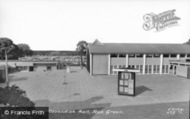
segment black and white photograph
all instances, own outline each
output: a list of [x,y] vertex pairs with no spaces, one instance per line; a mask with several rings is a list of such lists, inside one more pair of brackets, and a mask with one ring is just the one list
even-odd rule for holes
[[190,119],[190,106],[190,0],[0,0],[0,119]]

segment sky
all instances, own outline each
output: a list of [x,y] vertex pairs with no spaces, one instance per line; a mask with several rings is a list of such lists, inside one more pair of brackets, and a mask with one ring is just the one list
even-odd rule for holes
[[[75,50],[76,46],[79,41],[84,40],[89,43],[91,43],[96,39],[103,43],[183,43],[190,39],[190,0],[0,0],[0,37],[7,37],[13,40],[14,44],[24,43],[28,44],[32,50]],[[161,31],[156,31],[155,28],[147,31],[143,29],[143,25],[145,22],[143,19],[143,15],[151,13],[158,14],[175,8],[175,15],[180,18],[178,25],[171,27],[166,28]]]

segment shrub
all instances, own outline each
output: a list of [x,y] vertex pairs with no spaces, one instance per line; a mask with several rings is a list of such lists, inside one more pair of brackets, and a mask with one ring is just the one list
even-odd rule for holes
[[31,101],[30,100],[30,99],[26,97],[26,92],[20,89],[18,86],[14,85],[11,87],[9,86],[4,88],[0,88],[0,104],[5,106],[16,107],[34,107],[35,105],[35,103]]

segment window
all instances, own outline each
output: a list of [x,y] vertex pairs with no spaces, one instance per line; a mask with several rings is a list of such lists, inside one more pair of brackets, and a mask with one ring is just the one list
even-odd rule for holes
[[136,57],[139,58],[143,57],[143,54],[137,54]]
[[145,74],[149,73],[148,72],[148,65],[146,65],[145,68]]
[[187,57],[190,57],[190,54],[187,54]]
[[153,68],[153,73],[156,73],[156,65],[154,65]]
[[139,65],[136,65],[136,69],[139,70]]
[[157,65],[157,73],[159,73],[160,69],[159,65]]
[[162,68],[162,73],[165,73],[165,65],[163,65]]
[[140,65],[140,73],[143,73],[143,65]]
[[149,65],[149,72],[151,75],[152,71],[152,65]]
[[168,71],[168,65],[166,65],[166,73],[170,73]]
[[185,54],[180,54],[180,57],[183,58],[185,57]]
[[178,55],[175,54],[171,54],[170,57],[174,58]]
[[[117,65],[114,65],[114,69],[117,69]],[[117,71],[114,71],[114,74],[117,74]]]
[[114,74],[113,69],[113,64],[112,66],[111,64],[110,69],[111,74]]
[[146,58],[147,57],[149,58],[154,57],[150,54],[147,54]]
[[159,54],[155,54],[154,57],[160,57],[160,55]]
[[170,65],[170,70],[174,69],[173,68],[173,65]]
[[126,55],[124,54],[119,54],[119,57],[126,57]]
[[135,57],[135,55],[133,54],[129,54],[129,57]]
[[117,54],[111,54],[111,57],[117,57]]
[[165,57],[165,58],[170,56],[168,55],[170,54],[164,54],[163,57]]

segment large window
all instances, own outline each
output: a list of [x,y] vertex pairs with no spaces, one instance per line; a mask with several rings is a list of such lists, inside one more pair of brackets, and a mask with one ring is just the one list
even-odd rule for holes
[[170,73],[168,72],[169,70],[168,71],[169,66],[167,65],[166,65],[166,73]]
[[169,54],[164,54],[163,56],[164,58],[169,57]]
[[152,65],[149,65],[149,74],[153,73],[152,72]]
[[157,56],[157,58],[161,56],[159,54],[155,54],[154,57],[156,58]]
[[117,54],[111,54],[111,57],[117,57]]
[[156,66],[158,65],[153,65],[153,73],[156,73],[156,68],[157,70]]
[[133,54],[129,54],[129,57],[135,57],[135,55]]
[[124,58],[127,56],[124,54],[119,54],[119,57]]
[[154,56],[151,54],[147,54],[146,57],[151,58]]
[[174,54],[171,54],[170,57],[172,58],[174,58],[178,55]]
[[180,58],[184,58],[185,56],[185,54],[180,54]]
[[143,56],[143,54],[137,54],[136,57],[138,58],[142,58]]
[[143,73],[143,65],[140,65],[140,73]]
[[160,66],[158,65],[157,65],[157,72],[158,74],[160,70]]
[[145,74],[149,73],[148,72],[148,65],[145,65]]
[[162,68],[162,73],[165,73],[165,65],[163,65]]

